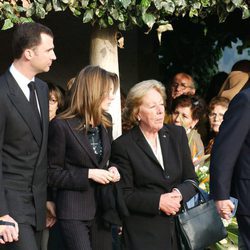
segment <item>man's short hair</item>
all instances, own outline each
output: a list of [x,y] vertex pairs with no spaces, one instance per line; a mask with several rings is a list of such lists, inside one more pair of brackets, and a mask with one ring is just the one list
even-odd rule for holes
[[41,40],[41,34],[43,33],[48,35],[53,38],[53,34],[50,28],[47,27],[39,23],[32,22],[30,23],[26,23],[18,24],[13,34],[12,46],[12,50],[14,59],[19,59],[22,55],[25,49],[31,48],[40,44]]

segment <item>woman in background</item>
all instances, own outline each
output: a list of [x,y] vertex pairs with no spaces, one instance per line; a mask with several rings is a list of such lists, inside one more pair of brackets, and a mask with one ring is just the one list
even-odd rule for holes
[[187,135],[192,159],[196,169],[204,163],[204,146],[201,137],[196,128],[199,122],[202,118],[205,113],[206,109],[205,101],[197,96],[191,96],[183,95],[176,98],[173,103],[172,116],[173,124],[184,127]]
[[49,119],[50,121],[59,113],[63,110],[64,106],[64,95],[61,89],[57,86],[51,83],[48,84],[49,90]]
[[221,97],[217,96],[219,97],[214,97],[210,102],[208,108],[208,113],[210,128],[211,133],[210,138],[210,140],[207,147],[206,148],[205,152],[206,154],[210,154],[211,152],[215,137],[218,134],[220,126],[223,120],[224,115],[228,108],[230,102],[228,98],[224,97]]
[[[49,94],[49,121],[50,121],[57,116],[56,115],[60,113],[64,108],[64,93],[63,89],[62,89],[56,85],[50,82],[48,82]],[[42,237],[41,250],[53,249],[57,249],[55,248],[51,248],[50,244],[61,244],[61,239],[55,238],[58,232],[58,230],[56,222],[56,213],[52,214],[48,215],[47,214],[46,223],[46,227],[43,231]],[[53,208],[52,212],[53,211],[55,211],[55,203],[51,201],[46,203]],[[53,200],[55,190],[50,192],[53,197],[49,197]],[[63,246],[60,245],[60,250],[63,250]]]
[[110,183],[117,182],[120,178],[119,172],[109,161],[111,149],[112,133],[112,125],[111,116],[106,112],[114,98],[114,94],[118,88],[118,76],[97,66],[88,66],[79,72],[75,79],[70,92],[70,100],[69,105],[66,110],[57,117],[51,121],[49,129],[48,154],[49,160],[49,185],[57,189],[56,203],[57,213],[57,217],[61,230],[66,250],[112,250],[112,241],[110,228],[106,228],[102,217],[106,205],[102,203],[106,201],[97,196],[104,187]]

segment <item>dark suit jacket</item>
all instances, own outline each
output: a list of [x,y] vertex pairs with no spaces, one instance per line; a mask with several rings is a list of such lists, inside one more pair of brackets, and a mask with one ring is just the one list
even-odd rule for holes
[[8,214],[20,223],[28,223],[36,226],[38,230],[42,229],[45,225],[46,205],[47,173],[47,144],[48,122],[48,92],[47,85],[36,77],[35,81],[42,119],[42,129],[40,129],[40,124],[38,120],[34,119],[33,111],[27,99],[11,74],[7,71],[0,79],[0,151],[1,149],[0,160],[0,216]]
[[212,197],[216,200],[220,200],[229,199],[230,195],[231,195],[239,199],[239,204],[237,213],[241,215],[246,215],[250,216],[250,198],[249,194],[250,186],[250,87],[249,89],[244,90],[234,97],[230,103],[229,107],[224,116],[224,120],[220,128],[219,134],[216,136],[211,155],[210,176],[210,190]]
[[130,214],[124,221],[124,231],[125,249],[132,250],[158,250],[173,249],[171,242],[171,238],[175,238],[175,229],[173,217],[167,216],[159,211],[159,203],[161,194],[169,192],[175,187],[179,189],[185,201],[195,193],[194,189],[190,183],[182,183],[187,179],[196,179],[193,165],[185,131],[182,127],[178,127],[173,125],[165,125],[159,132],[159,136],[164,164],[164,170],[159,163],[141,131],[139,127],[135,127],[126,134],[115,140],[112,145],[112,152],[111,161],[118,164],[121,177],[120,185],[123,191],[125,202],[129,210]]
[[49,185],[57,189],[56,203],[57,205],[57,217],[60,219],[87,220],[93,219],[96,213],[97,208],[96,199],[96,189],[103,186],[96,183],[88,179],[88,172],[90,168],[95,168],[106,169],[107,167],[111,149],[112,133],[111,129],[108,130],[101,126],[101,136],[103,147],[103,156],[101,161],[99,164],[87,137],[84,130],[79,131],[80,119],[78,118],[74,118],[65,120],[58,118],[51,121],[49,128],[48,154],[49,162]]

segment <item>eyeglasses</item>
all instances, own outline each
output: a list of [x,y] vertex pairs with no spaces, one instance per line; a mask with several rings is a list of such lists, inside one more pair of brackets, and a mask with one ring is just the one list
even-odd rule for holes
[[54,103],[59,102],[55,99],[49,99],[49,104],[56,104]]
[[218,119],[223,119],[224,114],[220,113],[209,113],[208,117],[209,115],[209,118],[214,118],[218,117]]
[[172,84],[172,88],[176,88],[175,89],[179,87],[181,89],[185,89],[189,88],[193,89],[195,87],[188,85],[186,84],[188,83],[182,83],[184,82],[179,83],[175,82]]

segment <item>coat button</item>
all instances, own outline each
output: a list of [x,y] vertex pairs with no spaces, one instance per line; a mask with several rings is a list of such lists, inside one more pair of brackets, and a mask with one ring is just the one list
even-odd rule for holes
[[168,174],[164,173],[164,178],[166,179],[170,179],[170,176]]

